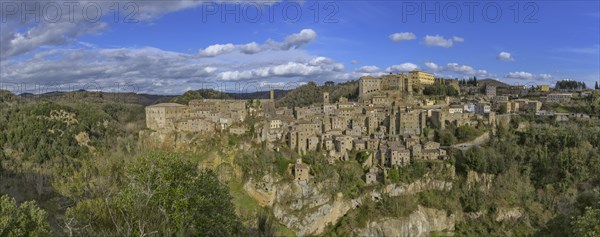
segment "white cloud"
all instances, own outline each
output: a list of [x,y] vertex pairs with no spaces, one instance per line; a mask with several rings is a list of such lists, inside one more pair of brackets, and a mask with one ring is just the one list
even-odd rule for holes
[[449,71],[456,72],[456,73],[472,75],[476,73],[477,71],[472,67],[468,65],[461,65],[457,63],[448,63],[444,68],[444,70]]
[[212,57],[232,52],[235,48],[235,46],[234,45],[229,43],[230,44],[218,44],[212,45],[200,51],[200,55],[203,56],[208,57]]
[[[445,65],[439,65],[433,62],[426,62],[425,65],[426,67],[435,72],[442,72],[452,73],[459,74],[471,77],[471,76],[486,77],[494,77],[494,75],[483,69],[476,69],[468,65],[464,65],[456,63],[448,63]],[[444,75],[445,76],[451,77],[451,75],[442,74],[440,73],[436,73],[436,75],[440,76]]]
[[[274,77],[281,77],[285,78],[298,77],[312,77],[337,71],[343,70],[343,65],[324,62],[317,57],[309,62],[289,62],[281,64],[245,70],[239,70],[225,71],[218,74],[218,79],[225,81],[230,81],[251,80]],[[322,62],[318,65],[313,63],[315,62]]]
[[215,67],[207,66],[209,67],[205,67],[204,70],[207,74],[211,74],[216,71],[217,71],[217,68]]
[[386,68],[386,71],[389,72],[405,72],[419,69],[419,68],[416,64],[410,63],[406,62],[408,63],[398,64],[400,65],[394,65]]
[[454,42],[462,42],[460,43],[464,42],[464,38],[456,36],[454,36],[453,39]]
[[463,42],[464,40],[463,38],[455,36],[453,39],[447,39],[442,36],[438,35],[432,36],[430,35],[426,35],[424,39],[424,43],[429,46],[436,46],[441,47],[448,48],[453,46],[454,42]]
[[209,46],[205,49],[201,50],[200,55],[207,57],[212,57],[224,54],[235,52],[240,52],[244,54],[256,54],[268,50],[290,50],[294,49],[299,48],[311,42],[315,39],[317,35],[315,31],[311,29],[302,29],[299,33],[295,33],[287,36],[284,42],[278,42],[271,39],[267,40],[264,44],[260,45],[255,42],[248,43],[243,45],[235,45],[230,43],[226,44],[218,44]]
[[261,48],[256,42],[252,42],[247,44],[239,46],[242,53],[248,54],[252,54],[259,53],[261,50]]
[[506,78],[515,79],[529,80],[534,78],[534,76],[532,73],[521,71],[517,71],[519,72],[510,72],[505,76]]
[[351,64],[355,64],[354,65],[361,63],[357,60],[353,60],[352,59]]
[[522,71],[518,71],[516,72],[509,72],[506,76],[505,74],[505,78],[513,79],[526,80],[535,80],[546,81],[550,80],[554,78],[552,75],[548,74],[538,74],[538,75],[531,73]]
[[364,66],[357,69],[356,72],[363,73],[374,73],[379,72],[382,70],[379,67],[370,65],[372,66]]
[[541,80],[547,80],[545,81],[552,79],[553,77],[552,75],[548,74],[542,74],[538,75],[538,78]]
[[425,62],[425,66],[431,70],[433,71],[437,71],[441,68],[438,65],[432,62]]
[[320,65],[328,65],[333,63],[333,60],[329,58],[320,56],[312,59],[309,63],[311,65],[317,66]]
[[314,30],[310,29],[303,29],[298,33],[290,35],[286,37],[285,42],[281,47],[286,50],[292,48],[298,48],[312,41],[317,38],[317,34]]
[[400,33],[395,33],[390,35],[389,37],[391,41],[396,42],[402,41],[405,40],[412,40],[416,39],[416,37],[414,33],[410,32],[402,32]]
[[285,83],[288,90],[302,83],[313,80],[317,81],[357,79],[360,75],[354,72],[345,72],[343,64],[337,63],[332,59],[320,56],[313,56],[300,49],[265,51],[259,54],[245,54],[241,52],[205,57],[198,54],[189,54],[166,51],[155,48],[115,48],[111,49],[93,48],[70,49],[66,47],[49,51],[43,51],[30,58],[17,60],[11,59],[1,61],[2,70],[0,77],[11,79],[3,81],[4,85],[23,83],[30,85],[52,85],[48,91],[26,91],[32,93],[40,93],[62,89],[87,88],[91,85],[104,91],[128,85],[127,91],[132,92],[167,94],[179,94],[190,88],[197,89],[204,88],[227,89],[225,88],[215,88],[225,83],[235,83],[228,86],[232,89],[245,89],[249,86],[259,91],[261,86],[252,82],[261,81],[271,83]]
[[498,60],[505,61],[514,61],[514,60],[511,55],[511,53],[502,51],[502,53],[501,51],[497,57]]

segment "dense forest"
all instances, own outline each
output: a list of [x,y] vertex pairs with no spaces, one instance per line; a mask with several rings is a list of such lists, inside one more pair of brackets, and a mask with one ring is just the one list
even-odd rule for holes
[[[421,206],[443,210],[448,213],[480,217],[457,219],[454,233],[460,236],[597,236],[600,232],[600,125],[597,121],[558,122],[529,115],[515,116],[494,130],[481,126],[450,126],[445,129],[428,129],[422,139],[438,141],[448,146],[471,140],[485,132],[494,134],[485,144],[465,150],[449,149],[449,161],[418,162],[406,167],[390,170],[388,178],[378,186],[367,186],[364,181],[366,153],[351,151],[348,161],[329,164],[323,154],[311,153],[301,156],[285,149],[275,151],[262,144],[250,143],[251,135],[235,136],[220,134],[198,140],[197,150],[185,152],[150,148],[140,142],[140,132],[145,130],[143,105],[139,103],[125,103],[92,93],[76,92],[60,97],[29,99],[1,91],[0,96],[0,236],[261,236],[290,235],[289,231],[274,221],[271,211],[258,205],[240,188],[245,180],[262,178],[266,173],[282,177],[282,182],[289,182],[291,178],[287,169],[300,156],[310,167],[315,182],[334,183],[327,190],[333,195],[338,192],[349,198],[360,198],[363,194],[391,183],[411,183],[432,175],[453,182],[451,191],[431,190],[409,195],[383,196],[380,200],[364,199],[361,206],[350,211],[335,224],[327,227],[323,236],[346,236],[380,218],[405,217]],[[333,101],[340,97],[355,98],[357,91],[356,82],[320,86],[310,82],[286,94],[277,102],[284,106],[305,105],[321,101],[323,91],[330,92]],[[241,180],[224,180],[217,171],[201,168],[199,164],[211,156],[232,156],[241,173]],[[505,207],[519,207],[524,214],[518,220],[498,222],[493,214]],[[467,180],[474,173],[495,177],[489,185],[472,184]],[[448,177],[438,170],[447,165],[456,170],[456,177]],[[190,93],[182,99],[211,97],[212,95]],[[251,146],[242,151],[239,146]]]
[[560,80],[562,81],[557,81],[555,85],[555,89],[561,89],[576,90],[580,90],[588,88],[584,82],[573,81],[571,80]]

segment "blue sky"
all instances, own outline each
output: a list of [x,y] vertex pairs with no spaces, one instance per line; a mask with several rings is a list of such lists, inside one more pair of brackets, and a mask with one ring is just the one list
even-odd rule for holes
[[[191,89],[210,88],[231,90],[274,87],[287,88],[311,81],[343,81],[357,79],[361,76],[418,69],[435,73],[438,77],[457,78],[493,78],[512,84],[550,84],[563,79],[585,81],[591,88],[600,77],[600,5],[598,1],[479,2],[423,1],[361,1],[247,2],[240,4],[192,1],[132,1],[130,8],[125,8],[128,2],[92,1],[93,7],[87,9],[88,15],[76,14],[71,18],[64,12],[68,10],[62,1],[55,2],[63,13],[54,23],[46,20],[54,16],[52,7],[43,8],[49,1],[41,1],[38,9],[41,20],[35,23],[31,14],[23,16],[23,5],[1,5],[2,21],[0,31],[0,76],[5,88],[18,83],[46,85],[49,89],[78,87],[166,94],[177,94]],[[94,9],[102,9],[101,17],[93,23]],[[74,12],[80,12],[91,2],[81,2]],[[123,22],[131,10],[136,22]],[[120,9],[116,22],[114,7],[118,2]],[[27,9],[36,9],[34,4]]]

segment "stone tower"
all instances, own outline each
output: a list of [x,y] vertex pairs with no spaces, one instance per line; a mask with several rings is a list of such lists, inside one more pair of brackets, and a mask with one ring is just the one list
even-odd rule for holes
[[328,92],[324,92],[323,95],[323,104],[329,104],[329,99],[330,101],[329,94]]

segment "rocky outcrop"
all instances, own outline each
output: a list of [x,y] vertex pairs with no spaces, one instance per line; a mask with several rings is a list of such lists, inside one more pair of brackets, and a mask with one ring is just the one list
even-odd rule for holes
[[275,203],[276,193],[273,187],[272,183],[266,182],[254,183],[251,178],[243,187],[247,194],[258,202],[262,206],[271,206]]
[[356,201],[348,200],[344,199],[340,192],[333,198],[319,191],[318,185],[303,181],[294,181],[290,183],[282,183],[276,187],[276,198],[273,207],[273,214],[278,221],[296,232],[298,236],[321,234],[327,225],[336,223],[338,219],[344,215],[355,206]]
[[496,177],[492,174],[488,174],[484,173],[480,174],[474,171],[469,171],[467,175],[467,179],[466,182],[467,186],[469,189],[479,185],[480,191],[486,192],[489,191],[492,186],[494,177]]
[[420,179],[415,181],[411,183],[398,183],[386,185],[382,192],[386,193],[390,196],[411,195],[426,191],[434,190],[441,191],[450,191],[453,187],[452,181],[455,177],[455,169],[453,165],[447,164],[438,164],[430,168],[432,169]]
[[522,208],[518,207],[509,208],[507,207],[499,207],[496,212],[496,216],[495,219],[498,223],[499,222],[507,220],[516,220],[523,216],[523,212]]
[[386,186],[383,192],[388,194],[390,196],[410,195],[415,194],[426,191],[433,190],[446,191],[450,191],[453,185],[452,182],[430,179],[429,177],[424,179],[415,181],[415,182],[407,184],[405,183],[390,184]]
[[322,191],[323,187],[312,182],[301,181],[283,182],[278,182],[268,175],[259,180],[250,180],[244,185],[244,189],[249,196],[258,201],[261,206],[268,206],[272,208],[274,216],[278,222],[284,225],[295,232],[298,236],[310,235],[314,235],[322,233],[328,224],[335,224],[339,218],[360,204],[359,200],[346,200],[340,192],[333,197]]
[[463,213],[463,218],[471,220],[478,219],[483,216],[484,216],[484,212],[482,211],[479,211],[475,212],[467,212]]
[[401,218],[386,218],[376,221],[368,223],[366,228],[356,230],[355,234],[359,236],[367,236],[371,237],[380,236],[404,236],[408,237],[417,236],[429,236],[433,232],[441,232],[440,234],[445,233],[449,235],[453,234],[456,219],[455,215],[447,215],[446,211],[428,208],[419,206],[417,210],[412,213],[407,217]]

